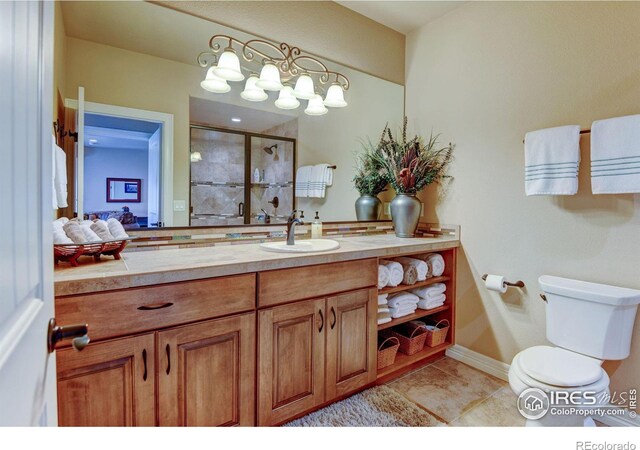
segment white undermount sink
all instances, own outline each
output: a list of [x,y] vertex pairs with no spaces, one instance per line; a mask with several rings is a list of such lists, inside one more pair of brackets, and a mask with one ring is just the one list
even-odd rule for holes
[[296,241],[294,245],[287,245],[286,242],[269,242],[261,243],[260,246],[263,250],[274,252],[289,253],[310,253],[330,251],[340,247],[339,242],[329,239],[311,239],[309,240],[304,240]]

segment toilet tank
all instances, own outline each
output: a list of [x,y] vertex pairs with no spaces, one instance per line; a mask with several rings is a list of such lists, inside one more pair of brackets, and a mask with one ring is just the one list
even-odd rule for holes
[[547,323],[546,327],[548,340],[560,347],[602,360],[617,360],[627,358],[630,352],[633,328],[640,297],[640,291],[636,290],[551,276],[543,275],[538,280],[547,300],[546,315]]

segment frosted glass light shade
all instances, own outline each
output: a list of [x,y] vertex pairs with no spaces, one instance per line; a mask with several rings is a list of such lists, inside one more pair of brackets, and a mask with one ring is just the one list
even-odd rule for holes
[[225,80],[232,81],[241,81],[245,78],[241,71],[238,57],[233,49],[225,49],[225,51],[221,54],[217,65],[214,69],[214,73],[219,77]]
[[297,80],[293,92],[296,97],[300,99],[304,99],[309,100],[313,98],[316,94],[314,88],[313,79],[307,74],[301,74]]
[[216,93],[224,93],[229,92],[231,88],[228,84],[226,80],[219,78],[214,72],[215,67],[210,67],[208,70],[205,78],[200,84],[202,88],[208,91]]
[[197,152],[191,152],[190,157],[190,161],[193,162],[197,162],[202,161],[202,157],[201,153],[196,151]]
[[300,103],[293,93],[293,88],[290,86],[284,86],[282,90],[280,90],[279,97],[275,102],[275,106],[280,109],[288,110],[289,109],[295,109],[299,107]]
[[266,100],[268,98],[268,94],[264,90],[260,88],[256,85],[258,78],[257,74],[251,74],[245,83],[245,87],[244,91],[240,94],[242,98],[248,101],[258,102]]
[[260,88],[272,91],[280,91],[283,87],[280,77],[280,72],[276,65],[272,63],[266,63],[261,70],[260,77],[256,84]]
[[330,107],[346,107],[347,103],[344,99],[344,92],[342,86],[336,82],[331,85],[328,90],[324,101],[324,105]]
[[314,97],[309,100],[308,105],[304,112],[308,115],[323,115],[327,113],[328,109],[324,106],[322,98],[320,95],[315,94]]

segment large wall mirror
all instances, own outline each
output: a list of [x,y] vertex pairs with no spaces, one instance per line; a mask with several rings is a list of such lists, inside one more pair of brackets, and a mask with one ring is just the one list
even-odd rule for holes
[[[358,196],[351,181],[354,174],[354,153],[365,139],[376,140],[386,123],[395,126],[401,124],[404,108],[404,87],[333,62],[324,57],[319,57],[329,68],[348,77],[350,84],[345,96],[348,107],[330,109],[327,114],[319,116],[305,114],[306,100],[296,109],[284,110],[274,106],[279,92],[269,92],[266,100],[258,102],[247,101],[240,96],[246,81],[230,82],[231,91],[221,94],[209,92],[199,85],[208,71],[197,63],[198,54],[209,49],[209,39],[216,34],[228,35],[245,42],[257,37],[149,2],[70,2],[59,3],[56,33],[55,82],[65,109],[62,115],[69,122],[77,120],[84,151],[68,168],[76,186],[69,186],[72,196],[67,216],[79,211],[86,216],[99,212],[101,216],[129,211],[136,217],[133,227],[242,225],[283,222],[292,208],[304,210],[306,217],[312,217],[317,210],[324,221],[355,221],[354,203]],[[332,181],[321,196],[311,197],[296,195],[295,178],[299,166],[330,166]],[[141,202],[104,202],[106,177],[140,179]],[[65,146],[67,154],[75,149],[67,138]]]

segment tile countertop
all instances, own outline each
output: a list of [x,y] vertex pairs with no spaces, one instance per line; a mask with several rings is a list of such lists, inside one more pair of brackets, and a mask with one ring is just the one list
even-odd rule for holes
[[118,261],[106,256],[99,262],[93,262],[92,258],[81,259],[79,268],[61,262],[54,270],[55,296],[80,294],[223,276],[263,271],[376,257],[391,257],[403,254],[442,250],[459,246],[459,240],[453,237],[423,238],[398,238],[392,235],[335,238],[341,244],[339,249],[320,253],[303,253],[293,254],[269,252],[259,248],[259,244],[244,244],[121,253],[122,259]]

